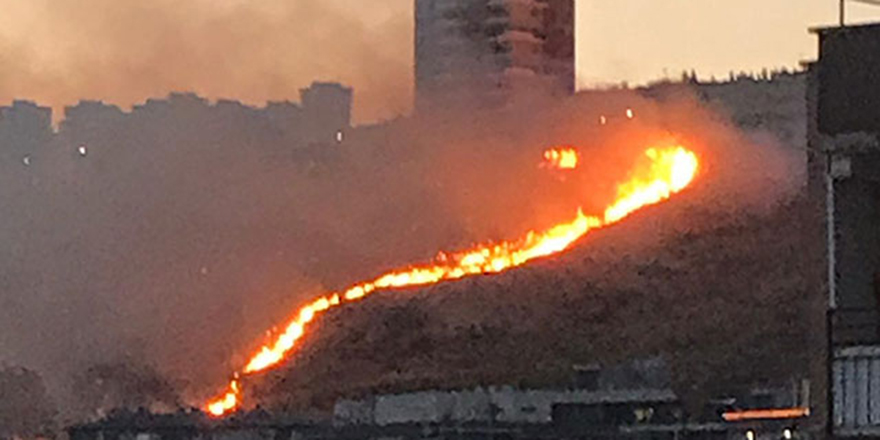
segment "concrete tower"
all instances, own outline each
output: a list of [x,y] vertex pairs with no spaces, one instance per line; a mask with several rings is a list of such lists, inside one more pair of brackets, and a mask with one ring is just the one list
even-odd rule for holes
[[502,102],[517,91],[543,89],[550,93],[569,94],[574,92],[575,78],[574,0],[416,0],[416,89],[417,109],[433,104],[474,97],[485,103]]

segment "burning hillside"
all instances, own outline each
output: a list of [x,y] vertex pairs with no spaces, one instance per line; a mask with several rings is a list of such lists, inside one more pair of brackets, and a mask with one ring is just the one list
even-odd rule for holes
[[[154,371],[181,402],[205,402],[236,370],[244,393],[224,398],[242,406],[278,401],[264,386],[282,375],[292,387],[275,388],[299,399],[310,399],[302,381],[325,390],[380,389],[387,384],[460,383],[458,373],[477,360],[465,353],[472,348],[493,364],[468,384],[510,383],[528,374],[504,373],[516,360],[498,351],[517,341],[533,327],[552,328],[539,312],[580,313],[577,331],[606,323],[617,299],[615,281],[603,282],[602,294],[592,294],[593,275],[604,266],[594,262],[597,254],[626,258],[669,230],[688,230],[692,206],[736,214],[776,204],[789,189],[766,179],[786,176],[785,161],[772,158],[773,146],[752,139],[694,101],[660,103],[621,93],[546,103],[546,107],[415,117],[347,133],[344,142],[284,159],[291,145],[260,120],[231,124],[225,108],[182,95],[154,102],[87,140],[65,129],[25,166],[19,158],[6,164],[0,196],[13,210],[2,235],[15,251],[2,256],[6,318],[0,320],[8,360],[40,371],[64,412],[88,418],[106,408],[154,405],[153,393],[129,400],[113,390],[141,390],[141,378],[118,374],[119,385],[79,381],[97,366],[125,364],[130,371]],[[661,201],[678,186],[672,177],[652,186],[652,166],[680,154],[664,155],[680,145],[699,158],[699,184],[661,205],[603,228],[640,205]],[[410,302],[408,293],[420,297],[432,322],[450,311],[470,319],[463,333],[437,335],[398,309]],[[381,351],[397,360],[353,372],[348,366],[367,364]],[[630,306],[657,303],[651,292],[627,296]],[[599,335],[631,335],[631,325],[620,322]],[[354,336],[388,327],[381,344]],[[645,199],[630,203],[625,190],[643,188]],[[563,351],[544,351],[541,357],[578,360]],[[556,286],[569,284],[570,299],[555,298]],[[490,277],[469,275],[498,272],[531,261],[520,269]],[[484,292],[497,291],[497,302],[478,303]],[[680,263],[696,273],[704,264],[697,259]],[[88,385],[96,398],[83,400],[80,382]],[[361,294],[372,297],[352,307],[332,307],[356,301]],[[505,324],[495,325],[507,310],[518,310]],[[422,368],[409,364],[449,357]],[[673,304],[681,304],[676,295],[658,295]],[[683,277],[696,287],[707,284],[701,279]],[[351,336],[351,343],[337,344],[332,338]],[[688,300],[715,304],[715,296]],[[753,256],[738,253],[730,264]],[[423,346],[412,359],[409,346]],[[705,254],[716,252],[707,238]],[[665,280],[666,271],[647,271]],[[87,142],[88,156],[77,152]],[[660,213],[677,211],[674,220]],[[562,255],[541,259],[564,248]],[[605,336],[583,342],[612,340]],[[550,350],[555,344],[535,343]]]
[[[314,300],[301,308],[292,320],[251,358],[241,373],[246,375],[258,373],[274,367],[287,359],[307,330],[309,324],[321,313],[338,306],[358,301],[376,291],[434,284],[443,281],[454,280],[473,275],[498,273],[536,259],[563,251],[591,230],[614,224],[643,207],[661,202],[689,186],[696,176],[699,168],[699,160],[695,153],[680,145],[652,145],[647,148],[628,174],[627,179],[617,185],[617,196],[601,216],[587,216],[580,209],[573,221],[559,224],[542,232],[531,231],[519,240],[479,246],[470,250],[448,254],[440,253],[432,263],[389,272],[370,281],[359,283],[341,292],[332,293]],[[240,376],[237,372],[224,394],[206,405],[206,410],[217,417],[237,409],[241,403],[242,385]],[[577,154],[570,149],[550,149],[543,156],[551,168],[572,169],[578,165]]]
[[[703,186],[698,186],[668,202],[644,210],[611,227],[596,229],[563,253],[496,276],[473,278],[400,292],[380,292],[357,306],[336,309],[313,323],[290,360],[275,371],[248,379],[247,402],[280,411],[330,409],[336,399],[426,390],[512,385],[527,388],[556,388],[574,385],[572,365],[612,364],[641,356],[662,356],[669,361],[677,393],[695,404],[741,387],[767,383],[787,383],[791,378],[805,377],[811,368],[809,347],[821,344],[821,332],[813,331],[823,320],[821,296],[813,294],[816,271],[810,272],[814,250],[801,245],[815,231],[808,218],[808,206],[803,199],[779,206],[770,215],[720,215],[695,206]],[[633,236],[641,239],[637,245],[624,243]],[[646,232],[660,236],[655,240],[644,240]]]

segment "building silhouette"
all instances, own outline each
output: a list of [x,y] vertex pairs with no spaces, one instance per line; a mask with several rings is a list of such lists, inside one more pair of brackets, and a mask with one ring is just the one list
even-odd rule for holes
[[808,90],[809,178],[810,193],[824,224],[824,262],[826,266],[823,300],[827,302],[826,392],[828,408],[821,412],[826,416],[827,438],[874,437],[880,435],[880,398],[876,391],[880,378],[880,224],[880,112],[880,24],[814,29],[819,41],[819,60],[811,64]]
[[16,100],[9,107],[0,107],[0,161],[15,163],[23,161],[27,164],[31,156],[37,153],[50,141],[53,135],[52,125],[52,112],[51,108],[40,106],[33,102],[20,100]]
[[478,96],[481,102],[491,104],[503,102],[514,92],[527,90],[544,89],[552,93],[572,94],[575,86],[574,0],[417,0],[415,11],[416,105],[417,109],[459,101],[468,96]]
[[337,83],[314,82],[309,88],[301,90],[301,99],[306,135],[309,143],[327,143],[341,141],[345,132],[351,127],[351,112],[353,96],[352,89]]

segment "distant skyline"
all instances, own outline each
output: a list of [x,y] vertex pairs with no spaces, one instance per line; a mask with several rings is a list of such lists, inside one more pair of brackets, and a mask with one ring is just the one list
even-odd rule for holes
[[[33,99],[58,109],[82,99],[102,99],[126,108],[149,97],[164,96],[170,91],[194,91],[209,98],[235,98],[255,105],[270,100],[299,100],[298,91],[314,80],[339,81],[355,87],[355,121],[360,123],[391,118],[409,111],[412,103],[413,23],[413,0],[304,0],[293,2],[286,0],[150,0],[0,0],[0,101],[0,106],[15,98]],[[578,83],[581,88],[625,82],[637,84],[666,77],[679,78],[682,71],[694,69],[703,78],[725,78],[730,71],[759,71],[763,68],[796,68],[799,62],[816,57],[816,40],[806,28],[837,23],[838,0],[618,0],[614,1],[578,0]],[[850,22],[880,20],[880,8],[854,4],[849,5]]]

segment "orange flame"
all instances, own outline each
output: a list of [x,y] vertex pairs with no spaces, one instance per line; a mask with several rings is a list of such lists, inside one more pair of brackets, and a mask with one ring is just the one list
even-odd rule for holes
[[208,413],[218,417],[237,408],[239,404],[240,387],[237,379],[233,379],[228,386],[228,390],[224,395],[209,403],[206,406]]
[[544,162],[541,166],[564,170],[571,170],[577,168],[579,161],[579,156],[576,149],[569,147],[547,149],[544,153]]
[[[490,245],[478,246],[471,250],[448,254],[441,253],[430,263],[389,272],[372,280],[357,284],[342,292],[330,294],[312,301],[300,309],[281,334],[254,354],[243,370],[243,374],[254,374],[275,366],[288,357],[299,339],[303,337],[310,322],[323,312],[337,306],[357,301],[380,289],[422,286],[473,275],[497,273],[564,250],[591,230],[618,222],[640,208],[663,201],[687,187],[696,176],[700,162],[694,153],[681,146],[670,146],[661,148],[650,148],[624,184],[619,185],[616,201],[607,208],[603,218],[585,215],[579,210],[573,221],[560,224],[541,232],[531,231],[519,240]],[[241,387],[237,374],[224,394],[206,405],[207,412],[218,417],[234,410],[240,405]],[[546,151],[544,157],[559,158],[558,164],[570,164],[569,160],[577,161],[577,153],[571,150],[573,159],[563,160],[563,151],[556,149]]]

